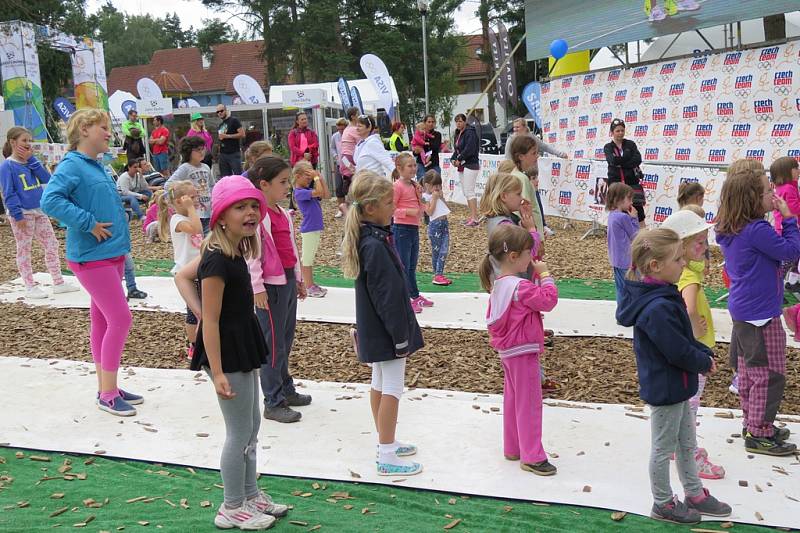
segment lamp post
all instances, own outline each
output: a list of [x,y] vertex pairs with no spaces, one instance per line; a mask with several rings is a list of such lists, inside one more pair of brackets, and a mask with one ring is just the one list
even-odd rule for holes
[[422,34],[423,56],[424,85],[425,97],[425,110],[426,116],[429,112],[428,66],[427,59],[427,43],[426,18],[429,8],[429,0],[417,0],[417,6],[421,14],[422,20]]

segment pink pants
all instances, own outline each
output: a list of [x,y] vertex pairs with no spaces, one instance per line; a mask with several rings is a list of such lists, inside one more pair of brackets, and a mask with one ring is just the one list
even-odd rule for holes
[[24,227],[12,217],[9,218],[13,234],[16,242],[17,264],[21,276],[27,288],[35,286],[31,261],[32,242],[34,237],[40,242],[44,249],[45,264],[56,286],[64,283],[61,272],[61,267],[59,257],[59,245],[48,217],[42,213],[25,213],[24,218]]
[[504,407],[503,411],[504,433],[504,454],[508,456],[519,456],[523,463],[537,463],[547,459],[542,443],[542,397],[539,358],[537,353],[501,359],[504,370]]
[[124,270],[124,255],[113,259],[81,263],[68,262],[68,266],[75,274],[78,280],[91,297],[90,318],[91,322],[90,333],[90,345],[94,362],[100,365],[103,371],[114,372],[119,368],[123,349],[132,323],[132,318],[121,283]]

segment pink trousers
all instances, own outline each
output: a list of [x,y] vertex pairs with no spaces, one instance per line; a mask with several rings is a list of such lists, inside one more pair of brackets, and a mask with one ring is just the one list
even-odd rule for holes
[[27,288],[35,286],[31,261],[32,242],[35,237],[44,249],[44,259],[47,268],[52,277],[54,285],[63,284],[59,254],[59,245],[49,218],[44,213],[25,213],[24,218],[24,227],[12,217],[8,217],[16,243],[17,265],[21,276]]
[[504,434],[504,454],[508,456],[519,456],[523,463],[537,463],[547,459],[542,443],[542,397],[539,358],[537,353],[501,359],[504,370],[504,407],[503,412]]
[[78,280],[91,297],[90,316],[90,346],[94,362],[100,365],[103,371],[112,372],[118,371],[123,350],[132,322],[132,318],[122,286],[124,267],[124,255],[114,259],[80,263],[68,262],[68,266],[75,274]]

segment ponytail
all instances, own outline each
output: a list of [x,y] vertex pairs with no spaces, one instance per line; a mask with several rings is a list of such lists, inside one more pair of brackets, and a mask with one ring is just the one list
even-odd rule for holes
[[360,238],[361,226],[365,207],[377,203],[393,192],[392,184],[383,177],[372,171],[364,170],[356,173],[349,191],[353,201],[346,217],[344,228],[344,235],[342,243],[342,270],[345,278],[356,279],[360,273],[360,262],[358,254],[358,249]]
[[397,181],[400,177],[399,168],[405,164],[414,162],[414,156],[409,152],[402,152],[396,156],[394,161],[395,163],[395,169],[393,170],[391,175],[392,181]]
[[169,209],[169,203],[168,201],[171,189],[167,189],[157,194],[156,202],[158,207],[158,236],[162,242],[168,242],[170,239],[169,222],[170,218]]
[[478,271],[482,288],[487,292],[491,292],[493,286],[494,274],[494,268],[491,262],[490,255],[487,254],[481,259]]

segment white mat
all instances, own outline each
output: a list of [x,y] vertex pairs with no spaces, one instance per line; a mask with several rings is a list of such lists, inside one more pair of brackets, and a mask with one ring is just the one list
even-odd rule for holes
[[[560,471],[554,478],[542,478],[520,470],[517,463],[503,460],[501,396],[419,389],[406,393],[401,403],[398,438],[418,444],[425,472],[402,481],[378,477],[374,472],[375,443],[366,385],[307,382],[302,390],[313,395],[314,403],[303,409],[303,420],[295,424],[262,423],[259,440],[259,470],[264,473],[353,482],[353,472],[361,476],[358,481],[506,498],[573,504],[649,514],[651,503],[647,470],[650,422],[630,416],[624,406],[551,402],[544,410],[544,444]],[[98,410],[94,404],[96,377],[90,374],[90,364],[57,360],[32,360],[10,357],[0,359],[4,394],[0,409],[0,442],[17,447],[84,453],[105,450],[105,455],[217,469],[225,431],[213,389],[204,376],[185,370],[123,369],[121,387],[147,395],[135,418],[119,419]],[[740,438],[727,439],[740,430],[740,420],[715,418],[715,410],[701,409],[700,444],[708,449],[712,462],[724,465],[728,473],[724,480],[705,482],[714,495],[733,506],[732,521],[800,528],[800,463],[794,458],[747,457]],[[788,424],[794,434],[800,431],[800,417],[790,417],[797,422]],[[673,471],[673,488],[682,496],[681,488]],[[775,472],[772,465],[782,466],[788,475]],[[739,487],[739,480],[748,480],[748,487]]]
[[[553,312],[545,313],[545,325],[559,336],[586,336],[632,338],[632,329],[618,326],[614,317],[616,306],[614,301],[595,300],[561,299]],[[485,317],[488,295],[484,293],[434,293],[429,295],[436,305],[416,316],[422,327],[449,329],[486,330]],[[326,298],[309,298],[298,304],[298,319],[304,321],[351,324],[355,323],[355,307],[354,290],[345,288],[329,288]],[[137,277],[137,286],[149,294],[146,300],[130,300],[130,309],[144,311],[185,312],[185,305],[177,290],[171,277]],[[23,302],[27,304],[63,308],[89,308],[89,295],[83,291],[53,296],[49,288],[50,276],[43,273],[36,273],[35,278],[51,297],[41,300],[25,300],[24,287],[20,279],[0,285],[0,302]],[[732,323],[729,313],[724,309],[712,309],[717,342],[730,343]],[[788,335],[787,342],[790,347],[800,348],[800,344]],[[74,278],[66,277],[69,281],[78,284]]]

